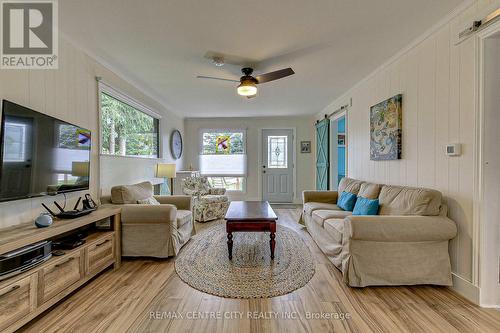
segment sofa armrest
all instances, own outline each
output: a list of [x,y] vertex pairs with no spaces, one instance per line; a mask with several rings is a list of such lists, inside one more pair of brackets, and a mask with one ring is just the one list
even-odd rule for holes
[[209,190],[209,194],[212,195],[224,195],[226,193],[226,189],[224,188],[212,188]]
[[307,190],[302,192],[303,203],[312,202],[316,202],[327,203],[336,204],[337,202],[338,196],[338,192],[336,191],[319,191]]
[[192,206],[192,197],[188,195],[181,195],[165,196],[167,195],[161,196],[155,196],[153,197],[161,203],[159,204],[168,204],[176,206],[178,210],[191,210]]
[[344,236],[348,237],[352,240],[377,241],[384,242],[405,242],[436,241],[449,240],[455,237],[457,233],[457,228],[455,222],[445,217],[437,216],[398,216],[379,215],[375,216],[349,216],[344,219]]
[[139,223],[143,224],[152,223],[150,224],[166,223],[170,223],[176,220],[177,209],[174,205],[166,204],[157,205],[141,204],[123,204],[125,205],[120,205],[121,209],[121,220],[122,224],[135,224]]

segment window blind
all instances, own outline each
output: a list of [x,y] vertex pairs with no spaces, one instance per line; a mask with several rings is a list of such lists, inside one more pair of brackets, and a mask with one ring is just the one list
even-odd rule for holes
[[216,155],[200,155],[200,171],[202,175],[207,176],[224,176],[245,177],[247,173],[246,167],[247,163],[247,159],[246,154],[238,154]]

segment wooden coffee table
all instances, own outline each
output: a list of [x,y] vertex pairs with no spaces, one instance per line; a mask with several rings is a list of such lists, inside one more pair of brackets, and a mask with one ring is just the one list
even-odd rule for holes
[[233,232],[270,232],[270,241],[271,259],[274,259],[275,239],[276,225],[277,217],[267,201],[232,201],[225,216],[226,224],[228,251],[230,261],[232,258]]

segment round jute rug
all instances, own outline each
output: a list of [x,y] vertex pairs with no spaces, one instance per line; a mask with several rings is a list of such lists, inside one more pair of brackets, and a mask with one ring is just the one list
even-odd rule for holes
[[311,252],[303,241],[294,231],[281,225],[277,226],[276,238],[275,259],[270,260],[269,233],[255,232],[239,232],[233,233],[233,260],[228,259],[227,241],[224,223],[215,225],[197,235],[188,243],[175,260],[175,268],[181,279],[195,289],[214,295],[231,298],[265,298],[287,294],[303,286],[313,277],[315,270],[315,264]]

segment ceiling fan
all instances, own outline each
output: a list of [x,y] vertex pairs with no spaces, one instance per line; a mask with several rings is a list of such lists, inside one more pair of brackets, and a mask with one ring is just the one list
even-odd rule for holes
[[[295,74],[295,73],[291,68],[287,68],[263,74],[256,76],[252,76],[253,68],[249,67],[245,67],[241,69],[243,75],[238,82],[237,80],[222,78],[207,76],[202,76],[200,75],[196,78],[205,79],[221,80],[224,81],[237,82],[241,83],[237,87],[237,93],[242,96],[249,98],[255,97],[257,93],[257,84],[260,84],[276,80]],[[220,66],[216,62],[216,66]]]

